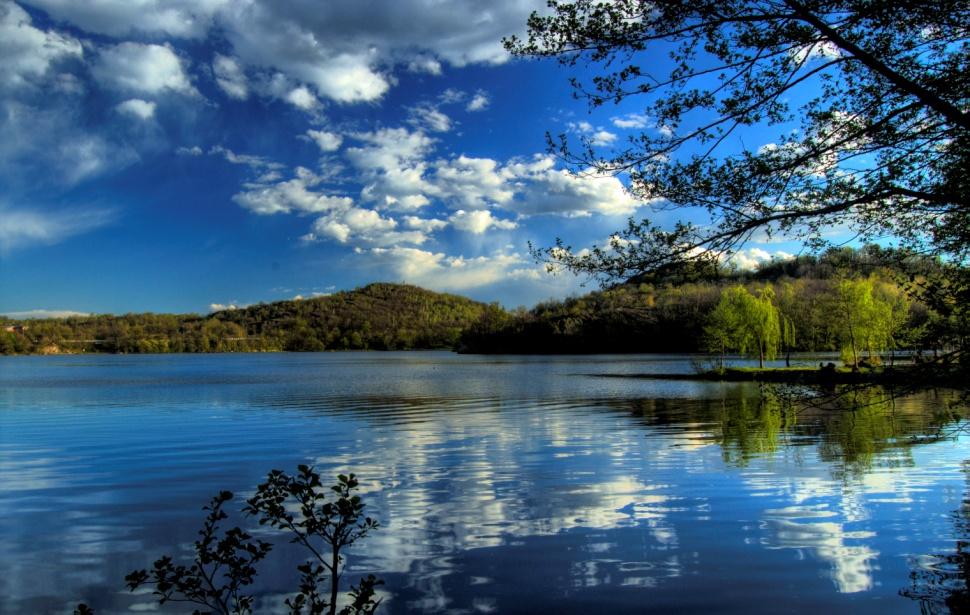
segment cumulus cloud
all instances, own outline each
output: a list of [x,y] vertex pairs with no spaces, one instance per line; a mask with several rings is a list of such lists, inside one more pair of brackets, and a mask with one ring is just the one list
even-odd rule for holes
[[434,192],[445,198],[458,203],[460,207],[482,209],[497,205],[501,206],[511,202],[515,195],[515,186],[509,183],[510,176],[507,170],[503,170],[497,161],[487,158],[475,158],[462,155],[450,160],[439,160],[435,164],[433,181],[435,185]]
[[49,30],[44,31],[34,27],[29,14],[13,2],[0,1],[0,88],[15,88],[24,86],[35,80],[45,76],[52,65],[61,59],[75,57],[80,58],[83,54],[83,48],[79,40]]
[[329,238],[344,244],[353,243],[357,245],[383,246],[405,244],[422,244],[428,239],[426,234],[420,230],[397,231],[398,224],[396,220],[382,216],[374,210],[356,207],[349,207],[335,210],[314,222],[311,233],[305,236],[304,240],[315,240]]
[[29,0],[30,4],[42,9],[56,19],[70,22],[89,32],[119,37],[134,33],[159,34],[177,37],[194,38],[204,36],[210,27],[217,11],[231,2],[231,0],[101,0],[82,2],[74,0]]
[[454,104],[463,101],[468,96],[464,91],[454,88],[447,88],[438,97],[441,103],[446,104]]
[[231,98],[244,101],[249,95],[249,85],[243,68],[236,59],[216,53],[212,65],[213,72],[217,84],[224,93]]
[[436,162],[433,180],[435,193],[456,203],[463,208],[484,209],[497,207],[523,215],[552,214],[575,216],[597,213],[608,215],[628,215],[642,204],[631,197],[616,177],[591,174],[577,174],[567,170],[556,169],[552,156],[537,156],[530,160],[514,160],[502,165],[493,159],[460,157]]
[[156,103],[139,99],[129,99],[117,105],[116,110],[120,113],[143,120],[148,120],[153,117],[156,109]]
[[425,196],[435,190],[424,177],[428,165],[424,158],[432,151],[434,140],[420,131],[412,131],[402,128],[389,128],[371,132],[357,133],[350,135],[362,144],[346,149],[346,155],[352,165],[358,169],[365,184],[362,194],[364,200],[376,202],[390,208],[413,208],[407,206],[417,204],[421,207],[428,202]]
[[412,71],[439,74],[444,63],[459,67],[474,63],[500,63],[509,59],[500,42],[503,36],[522,31],[530,11],[543,8],[542,0],[498,0],[485,6],[474,0],[457,0],[430,10],[423,0],[403,0],[385,5],[375,12],[369,4],[359,2],[289,3],[258,1],[231,4],[219,13],[219,23],[237,55],[249,65],[284,72],[291,78],[311,86],[318,96],[345,103],[379,100],[394,82],[386,71],[395,66],[402,66]]
[[486,93],[480,90],[473,97],[465,107],[467,111],[472,112],[482,111],[490,105],[490,100]]
[[88,209],[76,209],[45,211],[0,206],[0,253],[6,253],[21,248],[37,245],[49,245],[58,243],[72,236],[83,234],[111,223],[115,218],[114,212],[108,210]]
[[342,135],[332,132],[310,129],[305,134],[324,152],[332,152],[338,150],[343,141]]
[[616,127],[622,129],[643,129],[648,127],[651,125],[647,116],[639,114],[627,114],[622,116],[612,117],[610,122]]
[[425,0],[400,0],[375,10],[367,3],[339,1],[319,3],[254,0],[239,3],[228,0],[98,0],[92,3],[69,0],[31,0],[31,4],[47,12],[55,20],[68,22],[85,31],[118,38],[139,35],[200,39],[215,29],[229,45],[233,58],[212,62],[217,84],[231,97],[242,98],[251,91],[243,78],[246,72],[281,73],[297,87],[304,84],[316,97],[344,103],[375,101],[382,98],[395,81],[391,73],[399,67],[414,72],[440,75],[445,64],[457,67],[479,63],[504,63],[509,57],[501,43],[502,36],[521,32],[531,11],[544,9],[542,0],[496,0],[485,5],[475,0],[453,0],[431,11]]
[[284,97],[286,101],[300,109],[307,111],[313,110],[319,106],[319,102],[314,94],[306,86],[299,86],[289,91]]
[[418,128],[434,132],[446,132],[452,129],[452,124],[451,118],[432,105],[425,104],[410,108],[410,114],[409,123]]
[[435,219],[427,219],[414,216],[403,216],[401,220],[405,227],[414,230],[418,230],[427,233],[442,229],[448,226],[448,222],[443,220]]
[[320,183],[321,178],[305,168],[297,167],[296,176],[288,180],[275,182],[251,182],[244,184],[244,190],[231,197],[239,205],[256,213],[266,215],[270,214],[295,212],[318,213],[350,208],[353,204],[353,199],[343,196],[328,194],[312,189]]
[[437,76],[442,75],[442,67],[440,62],[432,56],[425,55],[421,55],[414,58],[409,62],[407,67],[410,72],[419,73],[425,73]]
[[495,228],[505,230],[511,230],[517,228],[518,225],[514,221],[495,218],[489,210],[479,210],[469,211],[459,210],[449,217],[449,221],[452,225],[456,229],[474,234],[482,234],[490,228]]
[[555,168],[553,159],[548,156],[538,156],[530,162],[509,165],[509,172],[520,181],[521,189],[515,200],[507,208],[523,215],[554,214],[569,216],[585,216],[594,213],[606,215],[630,215],[644,203],[634,199],[616,177],[609,175],[598,175],[592,172],[580,174],[568,170]]
[[606,146],[611,144],[616,141],[617,135],[604,130],[599,130],[590,135],[590,143],[595,146]]
[[194,95],[196,91],[190,80],[178,55],[168,45],[146,44],[126,42],[103,50],[92,70],[94,74],[100,81],[118,89],[149,94],[158,94],[169,92]]
[[424,287],[439,290],[460,291],[508,280],[521,279],[535,280],[541,278],[541,272],[518,254],[499,253],[494,255],[474,257],[454,256],[408,247],[374,248],[367,253],[372,260],[387,267],[399,279]]
[[760,248],[754,247],[746,250],[741,250],[732,254],[727,260],[729,264],[733,265],[742,270],[755,270],[758,266],[775,261],[785,261],[794,259],[794,255],[783,251],[777,251],[770,253]]
[[617,139],[617,135],[601,128],[597,128],[585,120],[578,122],[570,122],[567,126],[569,131],[578,134],[591,145],[596,146],[607,146],[613,143]]

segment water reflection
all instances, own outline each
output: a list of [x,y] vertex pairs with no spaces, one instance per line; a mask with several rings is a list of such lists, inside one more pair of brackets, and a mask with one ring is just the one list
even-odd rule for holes
[[970,460],[963,463],[963,470],[967,478],[967,483],[962,505],[952,515],[955,528],[956,541],[953,548],[944,552],[913,558],[912,564],[914,568],[910,576],[912,581],[911,587],[901,590],[901,594],[918,601],[922,613],[970,613]]
[[[363,496],[384,527],[354,550],[350,576],[372,572],[388,580],[384,611],[501,612],[640,612],[647,606],[658,610],[752,612],[787,603],[828,610],[881,612],[912,605],[895,594],[908,577],[908,555],[939,552],[940,537],[954,535],[939,513],[954,509],[945,494],[961,481],[965,418],[948,410],[943,393],[866,404],[854,411],[790,406],[779,392],[746,384],[718,385],[593,378],[578,374],[632,370],[626,359],[482,362],[429,355],[414,357],[311,356],[191,358],[193,377],[179,378],[187,368],[158,359],[124,375],[112,361],[68,369],[62,385],[16,389],[0,373],[0,478],[0,555],[4,568],[2,612],[62,612],[68,594],[94,602],[100,615],[147,607],[146,598],[120,592],[124,573],[193,540],[202,503],[223,487],[245,496],[269,469],[311,462],[324,476],[353,470],[363,480]],[[280,547],[261,576],[261,612],[278,612],[293,583],[292,568],[302,554]],[[151,386],[153,370],[161,372],[166,386]],[[678,371],[676,365],[657,364],[657,371]],[[31,372],[30,382],[44,381],[44,375]]]

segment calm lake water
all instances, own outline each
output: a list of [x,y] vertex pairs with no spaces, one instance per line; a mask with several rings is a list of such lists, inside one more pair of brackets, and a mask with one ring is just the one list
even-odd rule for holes
[[[102,614],[152,609],[151,596],[126,593],[123,576],[165,554],[185,553],[204,517],[200,508],[222,488],[246,497],[269,470],[311,463],[326,477],[353,470],[360,477],[369,512],[383,527],[349,551],[351,579],[372,571],[387,580],[381,612],[511,613],[744,612],[805,611],[855,613],[919,612],[921,603],[901,593],[924,595],[924,606],[942,608],[947,585],[967,582],[950,574],[958,541],[967,541],[968,425],[943,392],[869,405],[852,413],[789,408],[753,385],[600,377],[621,374],[686,372],[690,361],[673,356],[492,357],[417,352],[378,353],[31,357],[0,358],[0,613],[67,613],[82,599]],[[296,584],[293,568],[304,557],[281,537],[260,572],[258,612],[274,612]]]

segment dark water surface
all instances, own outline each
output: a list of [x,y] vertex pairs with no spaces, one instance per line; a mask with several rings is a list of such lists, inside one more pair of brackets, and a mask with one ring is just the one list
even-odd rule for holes
[[[778,612],[797,611],[860,613],[919,612],[921,604],[937,609],[959,593],[957,542],[966,539],[967,421],[948,407],[946,393],[929,393],[851,412],[791,411],[755,385],[603,378],[595,374],[685,372],[691,367],[683,356],[482,357],[435,353],[341,353],[333,354],[102,356],[0,358],[0,613],[66,613],[81,599],[103,614],[151,610],[151,595],[124,592],[124,575],[166,553],[186,553],[202,520],[201,506],[221,488],[245,497],[272,467],[291,471],[300,463],[311,463],[326,477],[353,470],[362,480],[365,501],[383,528],[350,550],[351,577],[372,571],[386,580],[383,614],[416,611],[462,613]],[[281,546],[263,563],[258,612],[274,612],[295,585],[293,567],[303,554]]]

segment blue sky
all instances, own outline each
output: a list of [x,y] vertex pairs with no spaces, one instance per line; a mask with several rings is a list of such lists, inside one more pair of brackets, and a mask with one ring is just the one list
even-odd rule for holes
[[[633,101],[589,113],[584,102],[572,100],[567,71],[554,62],[511,60],[501,46],[501,37],[522,32],[529,12],[545,4],[520,0],[434,2],[403,0],[394,3],[243,0],[0,0],[0,233],[0,313],[77,312],[206,312],[218,307],[311,296],[380,281],[406,282],[514,306],[585,291],[572,275],[549,275],[528,256],[528,242],[549,246],[558,235],[576,247],[602,243],[631,216],[662,216],[623,192],[623,177],[591,177],[570,172],[545,152],[544,132],[586,135],[606,151],[641,131],[656,130]],[[750,263],[793,247],[753,245],[741,258]]]

